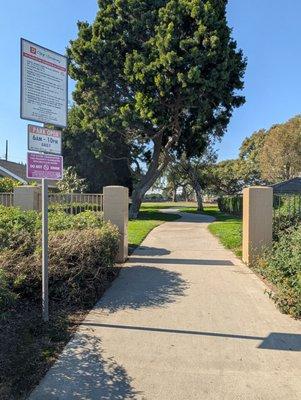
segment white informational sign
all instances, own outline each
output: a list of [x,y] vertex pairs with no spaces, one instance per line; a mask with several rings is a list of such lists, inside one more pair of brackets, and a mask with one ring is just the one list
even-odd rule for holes
[[32,125],[28,125],[28,151],[34,151],[54,154],[61,155],[62,143],[62,135],[61,131],[57,130],[50,129],[38,126]]
[[24,119],[50,124],[61,127],[67,126],[67,67],[67,58],[64,56],[21,38],[21,118]]

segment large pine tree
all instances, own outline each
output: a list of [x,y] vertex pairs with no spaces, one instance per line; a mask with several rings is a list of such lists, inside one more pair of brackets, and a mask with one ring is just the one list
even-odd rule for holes
[[117,134],[129,145],[144,145],[150,150],[146,169],[137,180],[132,196],[131,217],[136,217],[144,195],[168,165],[172,156],[181,154],[184,150],[189,156],[200,156],[212,137],[221,137],[226,129],[234,107],[239,107],[245,99],[236,92],[244,87],[242,80],[245,68],[245,61],[241,52],[237,49],[226,20],[226,0],[99,0],[99,10],[95,20],[91,25],[85,22],[78,23],[78,38],[70,43],[68,53],[70,61],[69,75],[77,81],[74,99],[83,112],[86,125],[102,138],[113,141]]

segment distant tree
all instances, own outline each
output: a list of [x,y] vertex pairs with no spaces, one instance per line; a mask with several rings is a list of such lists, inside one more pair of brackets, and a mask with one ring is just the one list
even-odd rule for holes
[[299,175],[301,171],[301,116],[296,116],[285,123],[273,126],[269,131],[260,155],[260,166],[263,178],[272,183],[290,179]]
[[171,162],[173,163],[170,163],[165,172],[166,182],[166,187],[167,193],[172,196],[171,197],[173,202],[177,202],[177,192],[179,188],[185,184],[185,181],[186,177],[182,175],[184,174],[180,168],[179,163],[175,162]]
[[85,191],[87,187],[85,183],[85,179],[79,177],[74,168],[72,167],[67,167],[64,171],[63,179],[58,182],[57,186],[60,191],[64,193],[81,193]]
[[195,194],[197,202],[197,210],[202,212],[203,208],[203,193],[210,183],[209,172],[210,167],[216,162],[216,154],[214,150],[209,146],[206,151],[201,157],[193,157],[187,158],[185,154],[183,154],[179,162],[179,169],[181,170],[183,178],[186,178],[187,183],[191,186]]
[[204,154],[199,157],[192,157],[188,158],[184,152],[180,158],[172,163],[168,168],[167,182],[171,182],[170,185],[173,189],[174,197],[178,188],[182,187],[185,193],[186,188],[191,187],[195,194],[198,206],[198,211],[203,209],[202,195],[208,184],[208,167],[212,165],[216,160],[216,154],[212,147],[208,146]]
[[239,159],[245,162],[240,163],[240,167],[244,181],[246,186],[249,185],[256,185],[264,183],[262,176],[260,162],[260,155],[262,151],[265,141],[267,137],[267,133],[263,128],[245,139],[240,148]]
[[73,99],[83,112],[85,124],[103,140],[113,141],[113,137],[125,138],[126,143],[131,143],[131,152],[135,144],[140,148],[149,148],[144,153],[147,169],[136,175],[137,179],[132,195],[131,217],[136,217],[144,195],[162,173],[172,159],[174,154],[186,152],[188,157],[201,156],[212,136],[222,137],[234,109],[244,103],[244,98],[237,93],[243,86],[242,80],[246,64],[241,51],[237,50],[236,43],[231,37],[231,29],[227,26],[226,11],[227,0],[209,0],[205,1],[193,0],[130,0],[99,0],[99,10],[95,20],[91,25],[86,22],[78,23],[78,39],[71,41],[68,51],[70,62],[69,72],[71,77],[77,81]]
[[240,160],[225,160],[213,165],[209,169],[209,179],[210,183],[208,184],[209,190],[212,194],[217,195],[233,195],[238,193],[242,190],[245,185],[244,165],[244,161]]

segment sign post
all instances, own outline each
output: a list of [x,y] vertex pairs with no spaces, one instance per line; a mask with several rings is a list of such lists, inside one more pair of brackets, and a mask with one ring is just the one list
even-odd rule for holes
[[[67,124],[67,104],[68,100],[67,79],[67,57],[27,40],[21,38],[21,83],[20,118],[64,128]],[[45,322],[49,321],[48,269],[48,180],[60,180],[63,176],[63,157],[61,157],[61,131],[33,125],[28,125],[28,146],[27,161],[27,177],[33,179],[42,179],[42,315]]]
[[49,321],[49,307],[48,284],[48,184],[47,179],[43,178],[42,181],[42,250],[43,248],[42,255],[42,311],[43,319],[45,322]]

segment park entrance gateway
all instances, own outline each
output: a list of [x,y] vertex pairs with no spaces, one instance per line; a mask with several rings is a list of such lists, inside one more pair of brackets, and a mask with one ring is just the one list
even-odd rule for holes
[[60,180],[63,176],[63,159],[61,155],[62,143],[62,133],[56,128],[65,128],[67,124],[67,109],[68,95],[67,84],[68,80],[67,67],[67,57],[24,39],[21,39],[21,63],[20,118],[28,120],[43,123],[45,126],[28,125],[27,177],[31,179],[41,179],[42,183],[42,309],[44,322],[49,320],[48,299],[48,180]]

